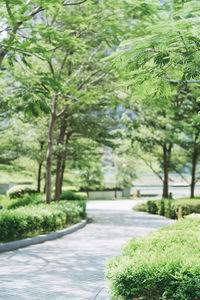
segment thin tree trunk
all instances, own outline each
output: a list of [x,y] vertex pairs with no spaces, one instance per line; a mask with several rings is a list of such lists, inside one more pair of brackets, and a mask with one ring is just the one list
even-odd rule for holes
[[60,193],[62,193],[62,189],[64,176],[64,173],[66,165],[67,148],[68,143],[70,138],[73,133],[73,131],[69,131],[71,132],[67,132],[66,135],[65,146],[65,150],[63,154],[62,161],[61,172],[60,187]]
[[51,201],[51,178],[52,162],[53,144],[53,132],[54,126],[56,119],[56,115],[53,113],[51,117],[49,128],[48,139],[48,146],[46,160],[46,203],[50,203]]
[[172,146],[170,145],[168,149],[166,143],[163,147],[163,165],[164,173],[163,186],[163,190],[162,197],[164,198],[168,198],[169,196],[169,189],[168,185],[169,179],[169,166],[171,154],[171,150]]
[[[61,181],[61,168],[63,157],[63,153],[59,153],[57,160],[56,173],[55,191],[55,201],[59,201],[60,199],[60,195],[61,189],[60,191]],[[66,123],[62,124],[60,129],[59,144],[63,146],[65,134],[66,128]]]
[[46,174],[45,172],[44,180],[44,184],[43,191],[45,195],[46,193]]
[[[43,162],[40,162],[38,168],[37,184],[37,192],[39,192],[40,194],[41,188],[41,174]],[[40,150],[42,153],[44,146],[44,141],[40,141]]]
[[190,194],[190,198],[194,198],[194,193],[196,181],[196,169],[198,158],[198,152],[196,148],[194,148],[194,150],[192,158],[192,168],[191,181]]
[[61,170],[61,174],[60,187],[60,195],[62,193],[62,189],[63,183],[64,175],[66,164],[66,160],[67,159],[63,158]]
[[42,163],[39,163],[38,169],[37,184],[37,192],[40,193],[41,187],[41,177]]

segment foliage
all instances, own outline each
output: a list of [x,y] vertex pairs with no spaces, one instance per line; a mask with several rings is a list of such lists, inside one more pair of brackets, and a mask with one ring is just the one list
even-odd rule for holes
[[122,255],[111,260],[108,265],[107,278],[111,284],[111,289],[115,299],[122,299],[127,300],[135,298],[143,300],[156,299],[168,299],[177,300],[194,299],[198,300],[200,297],[200,267],[199,263],[200,255],[200,241],[199,237],[200,223],[200,218],[196,217],[181,220],[156,232],[151,233],[145,237],[133,239],[124,247]]
[[[164,178],[157,172],[157,174],[163,182],[163,197],[168,198],[168,171],[172,166],[171,161],[175,144],[182,144],[190,156],[190,161],[196,160],[193,164],[194,167],[192,172],[193,179],[192,186],[194,187],[196,181],[195,174],[195,165],[198,160],[199,152],[199,76],[199,66],[197,62],[200,60],[199,49],[198,45],[199,41],[199,35],[198,31],[199,21],[199,10],[200,6],[199,1],[157,1],[151,0],[147,3],[142,1],[132,1],[132,8],[127,13],[130,22],[128,38],[123,39],[120,45],[109,59],[112,68],[114,68],[118,76],[117,87],[124,95],[122,100],[125,106],[135,112],[136,116],[137,122],[129,122],[130,131],[129,135],[132,140],[140,143],[140,147],[146,152],[152,153],[158,160],[164,171]],[[163,156],[161,156],[161,148],[163,151]],[[132,15],[134,21],[130,20]],[[176,166],[173,162],[176,171]]]
[[135,151],[131,148],[130,143],[124,136],[124,131],[121,131],[121,139],[115,141],[118,143],[116,149],[113,150],[113,158],[114,170],[115,176],[116,186],[119,187],[123,188],[127,186],[132,186],[133,182],[133,180],[137,178],[137,169],[136,156]]
[[20,207],[24,207],[30,205],[37,205],[41,203],[44,203],[44,199],[43,195],[39,193],[36,193],[32,194],[32,192],[30,196],[30,194],[24,195],[24,194],[19,197],[20,198],[10,198],[15,200],[13,201],[9,204],[8,203],[7,209],[15,209]]
[[26,207],[20,207],[16,209],[5,210],[0,213],[0,232],[1,242],[4,241],[19,239],[37,234],[49,232],[66,227],[67,225],[79,222],[86,214],[86,205],[84,201],[75,201],[71,202],[67,201],[63,201],[58,203],[52,203],[49,205],[44,204],[34,205],[30,205]]
[[144,204],[140,204],[134,207],[135,210],[144,211],[149,213],[162,215],[170,218],[175,219],[178,217],[178,208],[182,206],[182,216],[186,216],[193,213],[200,213],[200,199],[195,199],[191,200],[191,199],[184,198],[182,199],[171,199],[153,200],[149,200]]
[[19,186],[15,186],[10,189],[7,193],[10,199],[14,199],[19,198],[26,194],[33,194],[38,192],[36,191],[35,187],[28,186],[22,185],[17,185]]
[[78,194],[78,193],[75,192],[70,190],[65,190],[67,191],[64,191],[61,193],[60,200],[86,200],[86,197]]

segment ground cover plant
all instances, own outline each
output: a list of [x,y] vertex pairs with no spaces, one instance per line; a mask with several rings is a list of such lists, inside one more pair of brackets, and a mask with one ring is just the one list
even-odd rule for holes
[[171,225],[149,234],[146,237],[133,239],[124,247],[122,255],[109,261],[106,277],[110,282],[113,299],[122,299],[127,300],[136,298],[143,300],[157,300],[161,299],[182,300],[191,299],[196,300],[200,299],[200,238],[199,234],[200,228],[200,218],[196,216],[194,217],[188,217],[178,221]]
[[194,213],[200,213],[200,200],[199,198],[193,199],[186,198],[182,198],[180,199],[169,199],[153,200],[149,200],[145,203],[140,204],[134,207],[134,210],[143,211],[154,214],[158,214],[164,216],[174,219],[178,219],[178,211],[180,206],[182,209],[182,216],[185,216]]

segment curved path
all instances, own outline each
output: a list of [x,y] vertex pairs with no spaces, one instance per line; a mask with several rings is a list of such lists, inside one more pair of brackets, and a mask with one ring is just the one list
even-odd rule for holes
[[121,200],[119,201],[96,201],[88,202],[88,216],[94,220],[84,228],[72,234],[56,240],[51,241],[6,253],[0,254],[0,299],[3,300],[72,300],[104,300],[109,299],[105,286],[104,275],[105,263],[107,259],[120,253],[121,245],[133,237],[139,237],[144,235],[151,231],[167,225],[174,222],[166,218],[154,215],[149,215],[145,213],[132,211],[132,207],[140,201],[132,200]]

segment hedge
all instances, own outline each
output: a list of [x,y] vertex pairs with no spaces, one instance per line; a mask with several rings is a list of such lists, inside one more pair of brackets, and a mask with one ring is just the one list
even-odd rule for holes
[[194,213],[200,213],[200,199],[187,199],[183,198],[185,199],[170,199],[154,200],[150,200],[135,207],[134,206],[134,210],[145,211],[149,213],[162,215],[173,219],[177,219],[178,215],[178,209],[181,205],[182,209],[182,215],[185,216]]
[[183,300],[189,299],[196,300],[200,300],[200,218],[190,218],[188,217],[158,231],[150,234],[143,238],[137,238],[130,241],[128,245],[124,248],[121,256],[113,259],[109,262],[106,276],[111,285],[111,292],[115,299],[120,299],[133,300],[134,298],[144,300],[160,300],[158,299]]
[[0,213],[0,241],[14,240],[27,237],[31,235],[44,233],[53,231],[64,228],[67,225],[76,223],[82,220],[86,215],[86,205],[85,201],[63,201],[61,202],[55,202],[48,205],[44,204],[34,205],[22,207],[16,209],[8,210],[2,210]]
[[18,185],[13,187],[7,192],[7,196],[8,195],[10,199],[16,199],[28,194],[28,195],[32,194],[37,193],[37,191],[35,187],[22,185]]
[[45,203],[44,195],[39,193],[37,193],[30,195],[26,195],[20,198],[9,200],[9,204],[7,205],[7,209],[16,209],[23,206],[23,207],[31,205],[36,205],[40,204]]
[[71,190],[66,190],[68,191],[63,191],[60,196],[60,200],[86,200],[86,196],[81,196],[83,195],[78,194],[75,192]]

